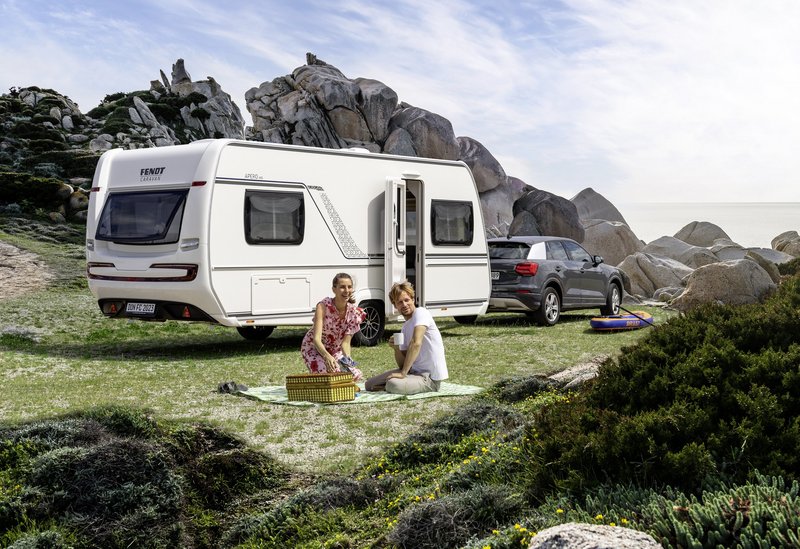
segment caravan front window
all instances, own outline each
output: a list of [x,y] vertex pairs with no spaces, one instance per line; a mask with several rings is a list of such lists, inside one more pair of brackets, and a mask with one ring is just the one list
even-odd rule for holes
[[468,246],[472,244],[474,228],[472,202],[433,200],[431,214],[432,236],[433,244],[437,245]]
[[303,241],[304,229],[304,202],[302,193],[265,191],[245,191],[245,233],[246,241],[250,244],[299,244]]
[[172,191],[132,192],[110,193],[98,222],[95,239],[128,244],[165,244],[174,243],[179,240],[182,218],[188,190],[176,190]]

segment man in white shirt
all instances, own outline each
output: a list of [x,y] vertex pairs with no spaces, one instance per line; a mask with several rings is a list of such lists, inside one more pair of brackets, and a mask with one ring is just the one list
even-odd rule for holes
[[[412,285],[408,281],[393,284],[389,296],[390,301],[406,320],[401,329],[402,338],[390,337],[389,344],[393,349],[397,368],[368,379],[364,384],[367,391],[385,390],[390,393],[408,395],[439,390],[440,382],[448,378],[448,374],[442,338],[433,318],[425,308],[417,307],[414,302],[415,293]],[[403,341],[396,342],[397,338]]]

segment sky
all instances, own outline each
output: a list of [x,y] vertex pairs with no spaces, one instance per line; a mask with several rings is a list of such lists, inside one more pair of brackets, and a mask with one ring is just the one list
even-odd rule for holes
[[252,1],[168,0],[93,1],[0,0],[0,91],[34,85],[67,94],[85,114],[110,93],[147,89],[181,57],[193,81],[213,76],[238,105],[248,125],[253,123],[243,100],[246,90],[290,73],[305,62],[306,51],[338,68],[349,78],[376,78],[397,92],[400,100],[439,114],[451,122],[457,136],[469,136],[484,144],[511,176],[568,199],[589,186],[616,204],[643,202],[800,202],[800,2],[796,0],[492,0],[337,0]]

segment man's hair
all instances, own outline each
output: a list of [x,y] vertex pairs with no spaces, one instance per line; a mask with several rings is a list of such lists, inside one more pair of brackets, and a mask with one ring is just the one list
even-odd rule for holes
[[401,293],[405,293],[409,295],[413,302],[415,298],[415,294],[414,289],[412,284],[406,280],[405,281],[393,284],[390,290],[389,295],[390,303],[395,304]]

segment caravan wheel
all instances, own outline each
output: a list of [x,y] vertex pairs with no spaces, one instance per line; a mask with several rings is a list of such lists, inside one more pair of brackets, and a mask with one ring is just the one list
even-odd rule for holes
[[383,310],[383,303],[379,301],[367,301],[359,304],[366,314],[366,318],[360,327],[360,331],[353,336],[353,340],[357,345],[368,346],[375,346],[383,338],[385,323],[385,318]]
[[245,339],[253,341],[262,341],[268,338],[274,330],[274,326],[250,326],[248,327],[237,327],[238,333]]

